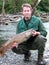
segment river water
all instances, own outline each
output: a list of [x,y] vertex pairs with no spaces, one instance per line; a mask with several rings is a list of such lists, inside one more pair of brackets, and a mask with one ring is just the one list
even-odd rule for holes
[[[16,34],[16,23],[10,23],[7,25],[0,25],[0,38],[3,38],[1,39],[7,40],[12,36]],[[45,47],[44,57],[46,61],[49,61],[49,22],[45,22],[47,23],[43,23],[48,33],[47,36],[47,41]]]
[[16,34],[16,23],[14,24],[15,23],[10,23],[7,25],[0,25],[0,37],[5,37],[7,39],[13,35]]
[[[0,27],[0,39],[5,40],[7,40],[12,36],[16,34],[16,24],[18,23],[8,23],[8,25],[5,25],[1,24]],[[49,22],[43,24],[45,25],[47,31],[49,31]]]

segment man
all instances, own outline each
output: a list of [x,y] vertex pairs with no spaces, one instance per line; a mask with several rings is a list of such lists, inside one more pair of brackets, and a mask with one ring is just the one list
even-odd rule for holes
[[17,27],[17,31],[15,32],[20,33],[27,30],[32,28],[34,31],[34,33],[32,30],[32,36],[26,41],[18,45],[18,48],[14,47],[13,46],[12,51],[16,53],[20,53],[24,54],[24,59],[25,61],[29,61],[29,59],[31,55],[30,50],[38,49],[38,60],[37,64],[40,64],[38,65],[42,64],[41,65],[44,64],[46,63],[43,61],[43,55],[45,46],[46,38],[45,38],[47,34],[47,33],[43,24],[42,25],[42,21],[37,17],[33,15],[32,17],[32,14],[33,10],[30,4],[26,3],[27,4],[23,4],[22,7],[22,13],[24,17],[18,22]]

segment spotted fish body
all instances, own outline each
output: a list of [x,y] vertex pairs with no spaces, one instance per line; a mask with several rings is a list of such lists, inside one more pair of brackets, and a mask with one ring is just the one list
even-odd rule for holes
[[28,29],[30,30],[27,30],[21,33],[17,34],[11,38],[5,43],[1,46],[0,50],[0,54],[3,58],[4,56],[4,54],[7,48],[11,46],[12,46],[13,43],[16,42],[16,44],[20,44],[28,39],[32,34],[31,31],[32,33],[33,29]]

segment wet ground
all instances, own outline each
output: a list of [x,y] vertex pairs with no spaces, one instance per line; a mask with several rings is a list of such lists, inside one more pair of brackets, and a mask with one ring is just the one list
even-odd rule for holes
[[[0,56],[0,65],[36,65],[36,62],[38,57],[37,56],[38,56],[38,53],[37,53],[38,51],[37,50],[31,50],[32,55],[31,56],[30,58],[31,60],[30,62],[25,62],[23,60],[24,59],[24,55],[19,55],[12,52],[11,50],[7,49],[7,52],[5,53],[5,56],[3,57]],[[49,64],[49,23],[44,23],[44,24],[48,33],[48,35],[47,35],[47,42],[46,41],[45,52],[44,52],[44,60],[46,60],[47,64],[46,65],[48,65]],[[11,26],[11,27],[13,27],[12,29],[10,27],[6,26],[6,29],[5,30],[8,28],[8,30],[7,31],[6,34],[4,33],[4,35],[6,35],[7,38],[8,38],[6,34],[8,33],[8,30],[10,31],[11,30],[12,31],[13,30],[14,26]],[[12,32],[12,34],[11,33],[9,33],[9,36],[11,35],[12,36],[13,32],[16,32],[14,31]],[[0,31],[2,27],[2,25],[0,26]],[[3,33],[2,34],[0,33],[2,35]],[[3,28],[3,29],[5,29]],[[10,26],[10,25],[9,25]],[[14,33],[15,34],[15,33]]]

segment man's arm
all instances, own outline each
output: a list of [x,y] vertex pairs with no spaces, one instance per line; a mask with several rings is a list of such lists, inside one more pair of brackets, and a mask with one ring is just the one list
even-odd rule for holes
[[46,29],[43,24],[41,20],[39,20],[39,31],[41,34],[42,35],[46,37],[47,33]]

